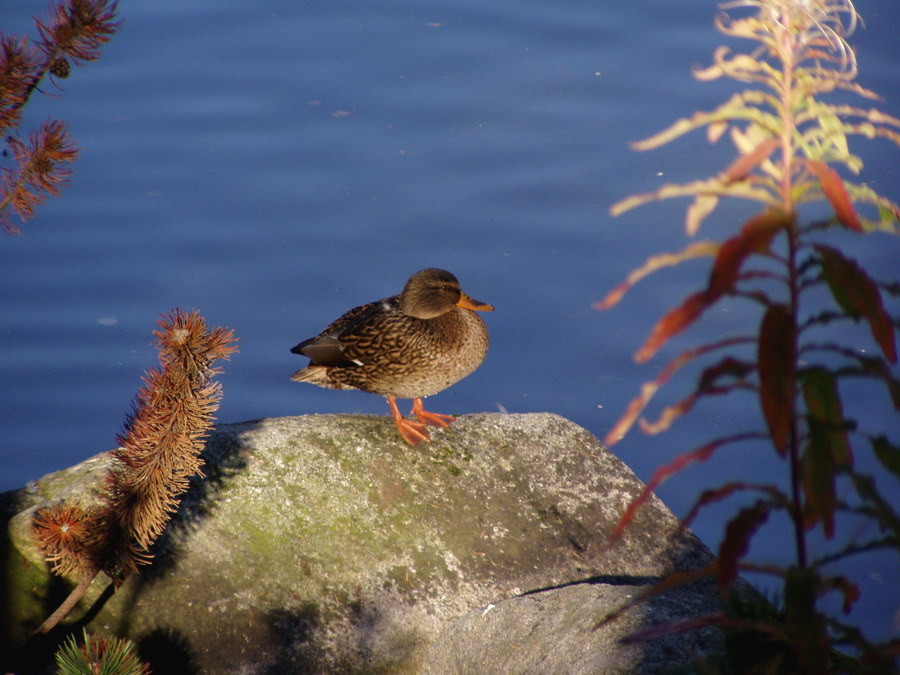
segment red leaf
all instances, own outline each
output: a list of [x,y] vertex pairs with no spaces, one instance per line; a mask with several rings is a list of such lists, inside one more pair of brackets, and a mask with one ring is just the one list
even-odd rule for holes
[[[745,222],[739,235],[728,240],[719,248],[712,270],[707,289],[691,295],[680,305],[666,313],[654,326],[650,335],[634,357],[639,364],[649,359],[672,337],[682,332],[696,320],[705,309],[733,287],[745,258],[752,253],[766,250],[775,234],[790,222],[785,215],[778,211],[767,211]],[[618,287],[599,307],[605,307],[619,299],[625,287]]]
[[750,373],[754,370],[755,366],[751,363],[740,360],[730,356],[726,356],[719,362],[705,369],[701,375],[698,389],[700,393],[706,393],[721,385],[717,384],[720,377],[733,378],[737,380],[742,380]]
[[712,268],[707,290],[707,301],[711,303],[732,290],[744,261],[751,253],[766,251],[776,233],[791,222],[781,211],[767,211],[753,217],[743,225],[740,234],[725,241],[719,250]]
[[611,446],[621,440],[631,427],[642,411],[659,387],[659,379],[644,383],[641,388],[640,394],[629,403],[625,412],[619,419],[605,437],[604,442],[607,446]]
[[601,301],[594,303],[594,308],[601,310],[608,309],[617,304],[628,290],[643,278],[660,269],[679,264],[684,261],[699,257],[711,257],[715,255],[719,247],[717,243],[709,241],[701,241],[691,243],[681,251],[674,253],[665,253],[651,256],[640,266],[632,271],[625,280],[608,293]]
[[694,450],[680,454],[669,463],[657,469],[639,496],[630,503],[611,536],[611,541],[619,538],[633,518],[640,506],[644,504],[652,495],[654,490],[664,481],[693,463],[706,461],[715,451],[720,444],[710,443]]
[[665,408],[655,422],[651,422],[643,418],[638,421],[642,432],[648,435],[656,435],[669,429],[677,419],[689,412],[700,396],[697,392],[693,392],[676,403]]
[[752,489],[749,483],[737,482],[731,482],[717,488],[704,490],[687,515],[679,524],[679,530],[686,529],[697,515],[702,507],[722,500],[736,492]]
[[646,341],[635,355],[635,359],[639,364],[651,358],[668,339],[682,332],[699,317],[708,305],[707,294],[704,290],[691,295],[679,306],[666,313],[655,325]]
[[683,352],[669,362],[656,378],[643,384],[639,395],[630,402],[625,412],[608,433],[604,439],[606,445],[611,446],[618,442],[625,435],[656,392],[660,388],[670,380],[678,370],[698,357],[728,347],[746,344],[753,341],[748,338],[729,338],[713,343],[706,344]]
[[840,307],[851,316],[866,318],[873,336],[887,359],[892,363],[897,363],[896,338],[890,317],[884,307],[879,289],[857,262],[846,257],[838,250],[818,243],[814,247],[819,255],[824,275],[833,296]]
[[768,158],[778,146],[779,142],[776,138],[769,138],[760,143],[753,151],[741,155],[724,171],[724,178],[726,185],[736,181],[744,179],[755,167]]
[[835,211],[838,221],[856,232],[862,232],[863,228],[857,215],[843,181],[836,171],[823,162],[815,160],[806,160],[805,164],[808,169],[819,181],[822,191]]
[[796,367],[795,346],[795,328],[789,310],[785,305],[776,304],[769,307],[761,324],[758,347],[758,364],[760,383],[759,395],[764,416],[769,429],[769,433],[776,450],[782,457],[786,456],[792,416],[794,408]]
[[648,500],[659,485],[673,475],[678,473],[691,464],[708,460],[720,446],[730,443],[759,437],[757,434],[738,434],[733,436],[719,439],[710,442],[694,450],[680,454],[667,464],[658,468],[639,496],[630,503],[610,537],[610,541],[614,541],[620,537],[633,518],[640,506]]
[[788,501],[785,495],[776,487],[769,485],[747,483],[735,481],[716,488],[704,490],[688,514],[679,525],[679,529],[686,529],[704,506],[723,500],[736,492],[745,491],[755,491],[767,493],[773,497],[773,503],[785,505]]
[[740,559],[747,553],[752,536],[768,519],[773,506],[771,502],[764,500],[758,500],[754,505],[743,509],[727,524],[724,538],[719,548],[718,565],[718,584],[721,590],[727,589],[737,576],[737,565]]
[[845,614],[849,614],[853,606],[859,599],[861,595],[858,585],[843,576],[824,579],[823,582],[828,586],[839,591],[843,596],[843,610]]
[[[689,412],[698,399],[703,396],[726,394],[743,384],[745,377],[755,369],[755,364],[743,362],[729,356],[703,370],[697,389],[675,404],[666,407],[656,422],[652,423],[642,419],[640,425],[643,432],[649,435],[654,435],[667,430],[680,417]],[[726,384],[722,384],[718,381],[723,377],[735,380]]]
[[593,307],[598,310],[605,310],[610,308],[617,304],[625,294],[633,285],[628,279],[618,284],[614,289],[613,289],[600,301],[594,302]]

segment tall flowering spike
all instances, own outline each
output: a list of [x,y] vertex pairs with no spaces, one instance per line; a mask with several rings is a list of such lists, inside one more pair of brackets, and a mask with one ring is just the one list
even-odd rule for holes
[[78,586],[38,630],[46,633],[67,615],[85,593],[98,572],[104,571],[117,585],[152,559],[149,549],[165,527],[193,475],[202,475],[200,457],[221,395],[219,385],[211,380],[217,369],[212,366],[216,360],[230,357],[236,350],[233,332],[219,327],[210,331],[197,311],[187,314],[178,309],[160,319],[156,335],[161,368],[148,371],[119,441],[122,447],[112,453],[114,461],[103,486],[100,505],[90,508],[62,505],[41,509],[32,520],[32,537],[57,574],[80,577]]
[[[745,223],[739,235],[708,244],[716,256],[706,288],[690,295],[656,323],[637,357],[646,360],[723,297],[752,301],[762,308],[762,320],[753,336],[722,339],[683,351],[663,367],[658,377],[644,384],[607,436],[607,443],[617,442],[639,417],[653,395],[685,364],[729,346],[756,344],[755,360],[729,355],[703,369],[697,388],[663,411],[656,423],[639,422],[645,433],[656,433],[687,412],[701,396],[747,390],[757,395],[767,432],[738,433],[681,455],[655,472],[645,491],[628,505],[610,540],[618,539],[638,508],[661,481],[710,456],[720,446],[740,440],[768,438],[786,474],[780,485],[734,481],[702,492],[682,528],[703,508],[740,492],[762,492],[761,498],[739,510],[728,522],[715,561],[699,573],[715,573],[721,591],[728,589],[743,569],[762,569],[742,561],[773,514],[787,513],[793,529],[795,559],[784,568],[765,567],[783,578],[784,619],[758,621],[752,631],[780,637],[778,651],[741,665],[761,672],[792,662],[794,672],[860,672],[868,667],[893,672],[897,644],[870,642],[858,628],[832,619],[821,599],[829,593],[842,595],[845,614],[860,595],[859,585],[825,571],[830,563],[851,555],[896,544],[895,539],[854,541],[827,555],[809,547],[807,531],[821,522],[825,539],[835,538],[837,518],[848,503],[864,503],[863,512],[881,528],[898,519],[872,479],[855,471],[851,436],[866,436],[844,412],[840,383],[848,377],[888,382],[888,396],[896,408],[898,399],[890,365],[897,362],[896,319],[881,297],[892,285],[874,280],[860,263],[819,240],[837,223],[848,233],[900,232],[900,207],[865,184],[844,180],[834,164],[855,175],[863,169],[862,159],[851,152],[848,135],[887,140],[900,147],[900,118],[848,103],[827,104],[819,97],[841,90],[872,100],[879,96],[856,83],[857,57],[846,41],[859,21],[852,0],[730,0],[715,23],[723,33],[757,43],[743,53],[725,45],[715,50],[713,66],[694,71],[700,81],[727,77],[750,85],[713,109],[683,117],[655,135],[632,145],[636,150],[652,150],[705,126],[711,144],[728,134],[739,156],[711,178],[658,187],[655,191],[627,197],[610,208],[613,216],[655,200],[691,197],[684,222],[691,237],[726,196],[759,202],[765,210]],[[879,351],[819,339],[818,331],[839,318],[865,320]],[[695,578],[674,573],[603,620],[603,626],[634,605]],[[881,436],[871,444],[888,480],[898,473],[898,452]],[[809,290],[827,286],[836,307],[810,316]],[[835,217],[807,224],[799,206],[825,199]],[[597,306],[611,307],[635,280],[658,268],[644,264]],[[653,630],[653,637],[685,629],[675,622]],[[877,212],[876,219],[866,218],[860,203]],[[647,631],[626,641],[651,640]],[[680,254],[671,259],[676,264],[692,257]],[[837,486],[839,476],[850,480]]]
[[109,510],[117,515],[119,524],[129,532],[139,551],[147,551],[177,509],[179,496],[186,491],[191,475],[202,475],[200,458],[221,394],[219,385],[210,379],[217,371],[212,365],[217,359],[229,357],[236,349],[232,331],[219,328],[210,331],[197,311],[187,314],[177,309],[160,320],[156,335],[161,369],[149,371],[137,396],[134,413],[128,418],[124,432],[118,439],[121,446],[114,454],[118,462],[110,474],[105,499]]
[[[713,110],[701,111],[680,119],[655,135],[632,145],[639,150],[655,149],[702,127],[712,143],[727,133],[739,154],[723,171],[707,179],[680,184],[665,184],[654,191],[625,198],[610,208],[613,216],[655,200],[692,197],[684,218],[690,236],[695,235],[702,221],[709,219],[726,196],[760,203],[766,208],[792,213],[802,204],[826,198],[837,211],[840,222],[855,230],[898,232],[899,206],[866,185],[843,180],[832,168],[828,174],[815,174],[815,166],[841,167],[856,176],[863,168],[862,158],[851,152],[847,136],[854,135],[884,139],[900,146],[900,118],[851,104],[832,104],[818,98],[840,89],[867,99],[878,99],[878,95],[856,83],[857,58],[847,41],[859,20],[851,0],[736,0],[724,3],[715,24],[723,33],[758,43],[751,51],[722,46],[715,50],[713,65],[695,70],[694,76],[703,81],[727,77],[754,86],[735,94]],[[850,205],[867,204],[878,219],[868,218]]]
[[858,15],[851,0],[736,0],[722,4],[723,10],[745,7],[757,9],[757,13],[745,18],[733,19],[726,14],[717,17],[717,27],[726,34],[757,40],[767,47],[770,56],[798,65],[804,62],[813,62],[821,74],[828,69],[831,77],[837,76],[843,79],[854,79],[857,71],[855,54],[845,39],[853,33],[858,22]]

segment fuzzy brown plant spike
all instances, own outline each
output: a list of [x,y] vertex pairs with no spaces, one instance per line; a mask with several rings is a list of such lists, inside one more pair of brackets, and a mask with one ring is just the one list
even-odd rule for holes
[[150,549],[175,512],[192,476],[203,476],[201,455],[221,396],[220,385],[211,379],[219,370],[212,365],[237,351],[232,331],[220,328],[209,330],[198,312],[187,314],[177,309],[162,318],[155,333],[161,368],[148,370],[136,398],[135,407],[118,439],[120,447],[111,453],[114,460],[104,482],[99,505],[86,509],[76,505],[60,504],[37,511],[31,529],[38,546],[55,573],[81,579],[77,587],[58,610],[37,630],[44,633],[58,623],[74,606],[100,571],[104,572],[117,586],[153,558]]
[[39,56],[26,39],[5,36],[0,39],[0,133],[15,127],[20,123],[22,105],[27,101],[36,74],[39,69]]
[[110,3],[106,0],[72,0],[54,6],[52,22],[36,21],[42,39],[39,44],[40,49],[47,57],[46,61],[52,74],[58,77],[66,77],[70,69],[67,59],[74,61],[92,61],[99,58],[101,46],[108,41],[120,24],[114,20],[117,9],[117,2]]
[[60,504],[48,509],[41,509],[36,515],[32,524],[33,535],[38,542],[47,561],[53,565],[53,572],[62,576],[82,577],[92,573],[95,569],[93,562],[84,558],[87,512],[78,505]]
[[0,225],[8,234],[17,234],[21,230],[12,222],[12,214],[16,213],[23,222],[34,216],[36,206],[44,203],[51,196],[58,196],[61,187],[66,183],[71,170],[67,165],[75,160],[78,150],[69,137],[65,124],[57,120],[45,122],[38,131],[31,133],[27,143],[16,136],[15,132],[21,122],[23,107],[48,74],[53,78],[64,79],[68,77],[73,63],[77,65],[99,58],[101,47],[120,26],[115,20],[118,3],[105,0],[67,0],[51,7],[51,19],[35,21],[40,37],[35,47],[27,38],[0,36],[0,130],[15,162],[15,168],[2,167],[0,185]]
[[160,352],[161,370],[150,370],[137,397],[136,410],[127,423],[125,432],[118,438],[121,447],[113,453],[119,463],[108,478],[107,495],[110,510],[120,514],[120,523],[131,533],[139,547],[146,550],[159,535],[178,506],[177,497],[187,490],[190,475],[202,475],[200,456],[220,398],[220,386],[210,379],[218,371],[211,366],[217,359],[229,357],[235,350],[232,332],[219,328],[209,331],[198,312],[186,315],[177,310],[160,321],[160,329],[154,332]]
[[66,184],[72,171],[68,165],[77,158],[78,150],[69,138],[65,124],[58,121],[44,123],[38,132],[33,131],[27,144],[16,138],[9,137],[8,142],[17,164],[17,170],[3,169],[1,185],[4,193],[0,202],[0,221],[7,232],[17,233],[18,229],[9,219],[6,213],[7,208],[14,210],[23,221],[33,217],[36,207],[46,202],[49,196],[59,196],[61,187]]

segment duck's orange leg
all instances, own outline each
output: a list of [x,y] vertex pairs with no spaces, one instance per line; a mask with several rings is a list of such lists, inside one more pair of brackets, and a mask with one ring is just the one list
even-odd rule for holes
[[417,417],[419,421],[425,424],[429,424],[446,428],[451,422],[455,421],[455,417],[448,415],[426,411],[423,406],[423,402],[421,398],[413,399],[412,413]]
[[404,418],[398,409],[395,398],[391,397],[386,397],[391,409],[392,418],[403,438],[410,444],[414,446],[429,440],[429,434],[425,428],[425,424]]

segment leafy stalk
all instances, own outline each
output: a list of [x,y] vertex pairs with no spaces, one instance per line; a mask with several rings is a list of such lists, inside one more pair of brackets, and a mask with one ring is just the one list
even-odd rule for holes
[[[847,612],[858,597],[859,587],[847,578],[823,575],[821,568],[828,562],[875,547],[846,546],[834,554],[812,559],[806,542],[810,530],[820,526],[827,540],[835,536],[835,516],[845,511],[871,516],[886,535],[874,542],[900,551],[896,515],[871,478],[857,473],[850,438],[858,423],[845,415],[839,385],[847,377],[865,377],[885,381],[894,409],[900,409],[900,384],[891,369],[897,362],[897,319],[888,313],[881,295],[897,287],[871,278],[862,264],[820,238],[836,227],[857,235],[899,233],[900,207],[870,188],[844,180],[833,165],[858,174],[863,162],[850,151],[848,135],[884,139],[900,147],[900,120],[874,109],[825,102],[822,97],[839,89],[873,100],[878,96],[856,83],[857,59],[847,40],[859,21],[851,0],[737,0],[724,4],[715,26],[726,35],[753,40],[758,49],[738,54],[723,46],[715,52],[713,66],[694,72],[701,81],[728,77],[751,85],[711,111],[695,113],[632,147],[641,151],[656,148],[703,127],[711,143],[728,136],[739,154],[715,176],[626,198],[610,208],[613,215],[656,200],[690,197],[684,220],[688,236],[696,235],[704,221],[713,217],[723,197],[751,200],[764,208],[721,243],[706,240],[689,245],[679,253],[653,256],[596,306],[605,310],[617,304],[634,283],[665,267],[705,255],[713,258],[708,283],[669,311],[657,322],[634,358],[641,363],[652,357],[671,339],[689,329],[704,312],[725,297],[752,300],[763,312],[754,337],[729,338],[681,352],[641,391],[606,437],[613,445],[637,422],[646,433],[660,433],[690,411],[697,397],[743,390],[756,392],[775,461],[784,461],[789,490],[743,480],[704,490],[683,524],[692,520],[700,508],[718,505],[730,495],[751,492],[759,497],[730,519],[713,569],[723,590],[735,579],[754,536],[766,526],[773,511],[784,510],[792,521],[796,560],[787,568],[773,570],[782,579],[785,602],[783,624],[768,631],[791,648],[787,661],[804,673],[828,670],[832,643],[851,644],[865,661],[890,659],[892,647],[873,645],[825,616],[817,604],[824,594],[840,593]],[[696,461],[704,461],[733,441],[759,438],[764,434],[748,431],[704,444],[677,457],[656,471],[645,491],[627,508],[612,536],[617,539],[655,487]],[[638,418],[658,390],[686,363],[715,353],[719,360],[705,367],[696,388],[652,423]],[[865,321],[878,350],[875,356],[833,343],[807,343],[806,332],[840,320]],[[900,455],[895,444],[882,436],[872,440],[873,453],[895,478],[900,474]],[[830,293],[835,307],[804,319],[806,290],[825,287]],[[805,204],[825,200],[834,214],[827,222],[802,223]],[[858,506],[848,505],[837,497],[837,480],[849,476]],[[718,352],[749,341],[756,344],[755,361]],[[857,210],[857,204],[876,206],[875,218]],[[764,290],[747,286],[753,278],[770,281]],[[814,359],[819,355],[843,357],[843,363]],[[768,263],[761,268],[750,267],[757,259]],[[831,663],[843,665],[848,657],[842,655]],[[672,577],[660,586],[670,587],[678,578]]]

